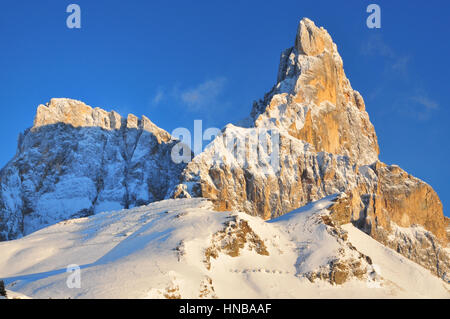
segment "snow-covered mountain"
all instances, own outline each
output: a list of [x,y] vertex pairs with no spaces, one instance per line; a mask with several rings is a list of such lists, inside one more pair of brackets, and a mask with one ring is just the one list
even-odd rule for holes
[[[344,192],[348,195],[344,202],[333,209],[333,219],[340,224],[353,223],[376,239],[431,270],[446,281],[450,282],[450,256],[448,252],[449,239],[447,229],[450,220],[444,216],[441,201],[431,186],[407,173],[395,165],[386,165],[378,160],[378,144],[374,129],[365,110],[364,101],[360,94],[352,89],[343,69],[343,63],[331,38],[325,29],[316,27],[310,19],[304,19],[300,22],[294,46],[282,53],[277,83],[264,99],[255,103],[245,128],[228,125],[216,139],[183,170],[181,183],[172,192],[173,197],[203,197],[211,199],[219,210],[239,210],[268,219],[282,215],[289,211],[338,192]],[[272,154],[263,147],[252,149],[255,144],[271,145],[275,139],[277,147]],[[237,146],[244,150],[239,156],[232,152]]]
[[[34,298],[288,298],[449,298],[450,286],[420,266],[379,243],[350,224],[339,227],[332,223],[328,208],[336,199],[334,195],[268,222],[244,213],[234,212],[216,212],[209,201],[202,199],[182,199],[162,201],[134,209],[103,213],[94,216],[62,222],[17,240],[0,243],[0,274],[4,278],[7,289]],[[67,266],[75,264],[81,266],[80,289],[71,289],[66,285],[69,275],[66,271]]]
[[359,92],[352,89],[351,85],[344,72],[343,61],[337,50],[337,46],[324,28],[319,28],[310,20],[306,18],[300,21],[294,46],[284,51],[281,56],[276,86],[259,101],[254,103],[250,118],[254,127],[276,127],[290,135],[311,144],[318,152],[323,151],[336,154],[345,155],[351,158],[359,165],[371,164],[378,159],[379,149],[377,139],[374,128],[365,109],[364,101]]
[[170,134],[154,125],[145,115],[140,119],[133,115],[123,118],[115,112],[107,112],[98,108],[94,109],[78,101],[67,99],[53,99],[46,105],[39,105],[33,127],[20,136],[16,156],[0,171],[0,240],[13,239],[63,220],[85,216],[104,211],[133,207],[164,199],[167,191],[177,179],[184,166],[171,161],[171,149],[178,141],[171,138]]
[[[343,68],[343,62],[328,32],[308,19],[302,19],[293,47],[283,51],[276,84],[264,98],[254,104],[250,116],[239,125],[230,124],[199,154],[189,164],[175,164],[171,157],[172,148],[180,142],[145,117],[139,119],[133,115],[123,118],[115,112],[108,112],[71,99],[54,99],[38,108],[33,127],[19,137],[17,155],[0,171],[0,240],[20,239],[0,243],[0,278],[5,278],[9,289],[34,297],[389,297],[449,297],[450,267],[450,220],[444,216],[442,204],[432,187],[396,166],[380,163],[378,141],[361,95],[352,88]],[[84,285],[80,291],[67,290],[65,268],[70,262],[82,266]]]

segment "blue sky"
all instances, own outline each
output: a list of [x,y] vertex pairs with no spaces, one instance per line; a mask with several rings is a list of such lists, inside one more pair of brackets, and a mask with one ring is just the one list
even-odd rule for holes
[[[380,159],[388,164],[396,164],[432,185],[443,201],[445,214],[450,203],[450,171],[447,167],[449,162],[450,113],[449,108],[450,41],[448,36],[450,5],[449,1],[364,1],[360,0],[324,1],[209,1],[77,0],[67,1],[3,0],[0,5],[0,129],[1,138],[0,167],[15,154],[17,135],[32,124],[37,105],[48,102],[52,97],[70,97],[107,110],[113,109],[124,115],[130,113],[147,116],[159,126],[170,132],[177,127],[192,128],[194,119],[204,119],[204,126],[222,127],[248,115],[253,101],[260,98],[274,85],[281,51],[293,45],[298,22],[303,17],[308,17],[327,29],[337,44],[344,61],[344,68],[353,88],[361,92],[378,136],[381,150]],[[78,30],[66,28],[66,8],[72,2],[81,6],[82,28]],[[369,3],[378,3],[382,11],[382,29],[368,29],[365,22],[368,15],[366,8]]]

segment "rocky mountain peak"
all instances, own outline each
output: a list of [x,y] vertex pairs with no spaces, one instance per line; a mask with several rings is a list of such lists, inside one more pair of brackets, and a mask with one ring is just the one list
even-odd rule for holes
[[364,100],[358,91],[353,90],[344,72],[343,62],[331,37],[325,29],[317,27],[311,20],[305,18],[300,21],[294,47],[285,50],[281,55],[280,63],[276,85],[272,89],[262,100],[255,102],[251,113],[251,117],[255,127],[271,128],[275,127],[284,131],[294,137],[309,143],[318,151],[325,151],[330,153],[348,156],[361,165],[371,164],[378,160],[379,149],[376,134],[365,108]]
[[120,115],[114,111],[108,112],[99,108],[93,108],[80,101],[66,98],[53,98],[45,105],[38,105],[33,127],[34,128],[61,123],[67,124],[76,127],[89,127],[96,126],[101,128],[110,130],[115,129],[120,129],[122,123]]
[[313,21],[307,18],[303,18],[299,24],[295,42],[295,49],[301,54],[312,56],[316,56],[320,54],[325,50],[332,52],[333,48],[333,42],[331,37],[326,30],[322,26],[321,28],[317,27]]
[[144,116],[140,119],[136,116],[130,113],[125,119],[121,115],[114,111],[109,112],[97,107],[93,108],[83,102],[77,100],[66,98],[53,98],[45,105],[39,105],[36,113],[32,130],[35,130],[40,127],[62,123],[76,128],[85,127],[96,127],[107,130],[120,130],[121,128],[143,130],[153,133],[157,138],[159,142],[163,141],[168,142],[171,138],[170,134],[164,130],[156,126],[151,120]]
[[132,114],[123,117],[114,111],[108,112],[100,108],[93,108],[80,101],[64,98],[53,98],[48,104],[38,106],[33,127],[20,135],[17,154],[0,172],[0,240],[11,239],[25,235],[58,221],[85,216],[104,211],[138,206],[163,199],[185,165],[174,163],[171,159],[171,150],[178,140],[172,138],[170,134],[153,123],[146,117],[139,118]]

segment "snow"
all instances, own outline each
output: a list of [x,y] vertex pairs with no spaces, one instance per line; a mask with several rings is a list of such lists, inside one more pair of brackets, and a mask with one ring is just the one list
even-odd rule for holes
[[[393,289],[392,293],[394,297],[404,294],[412,294],[408,297],[421,298],[425,297],[430,298],[450,298],[450,286],[437,277],[431,275],[430,271],[407,259],[393,250],[376,241],[350,224],[342,226],[348,232],[349,238],[353,245],[361,252],[370,256],[373,262],[379,269],[380,274]],[[396,291],[393,287],[401,287],[401,291]]]
[[334,257],[338,254],[338,250],[342,247],[336,240],[336,239],[327,232],[325,224],[321,224],[317,225],[317,221],[313,217],[318,214],[327,212],[326,208],[332,204],[336,196],[328,196],[322,200],[305,206],[299,209],[268,222],[281,227],[283,232],[287,233],[291,242],[296,244],[298,250],[301,250],[303,255],[307,258],[300,263],[298,272],[304,273],[316,270],[321,266],[327,265],[331,260]]
[[[368,281],[353,279],[340,286],[333,285],[326,281],[316,280],[313,284],[304,276],[305,272],[313,270],[333,259],[342,245],[326,231],[325,225],[317,222],[316,218],[328,213],[327,208],[335,197],[331,196],[268,222],[239,212],[215,212],[210,201],[203,199],[185,199],[167,200],[132,209],[98,214],[93,216],[61,222],[20,239],[0,243],[0,278],[4,279],[8,291],[35,298],[162,298],[171,295],[186,298],[198,298],[206,286],[206,297],[233,298],[316,298],[449,297],[448,286],[424,269],[378,243],[352,226],[346,226],[353,244],[364,253],[370,256],[381,269],[382,276],[387,279],[381,283],[381,288],[372,288]],[[225,228],[224,224],[234,218],[246,221],[255,234],[264,242],[269,255],[259,254],[246,243],[236,258],[219,251],[217,259],[211,258],[210,270],[205,265],[205,250],[213,244],[220,244],[214,235]],[[69,289],[66,284],[69,274],[66,270],[72,263],[81,267],[81,288]]]
[[[130,116],[131,124],[121,129],[111,130],[98,127],[76,127],[62,123],[37,127],[26,131],[19,140],[18,150],[15,156],[0,172],[0,240],[14,239],[61,221],[111,210],[137,206],[163,199],[171,185],[177,182],[184,165],[178,165],[171,161],[170,152],[176,141],[169,139],[169,135],[143,118],[140,122],[142,127],[138,129],[131,127],[138,120]],[[58,104],[70,103],[65,99],[54,102]],[[87,125],[92,125],[96,120],[87,120]]]

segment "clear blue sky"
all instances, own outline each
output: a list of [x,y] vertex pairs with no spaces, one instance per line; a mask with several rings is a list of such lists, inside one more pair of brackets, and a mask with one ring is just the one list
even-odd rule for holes
[[[361,0],[305,1],[216,1],[70,0],[27,0],[2,0],[0,7],[0,132],[1,136],[0,167],[15,154],[18,133],[32,125],[37,104],[48,102],[53,97],[68,97],[123,114],[147,115],[153,122],[170,132],[177,127],[192,128],[194,119],[204,119],[204,125],[220,127],[249,115],[253,99],[258,99],[274,85],[281,51],[293,45],[298,21],[303,17],[308,17],[328,30],[339,47],[346,73],[354,88],[362,93],[381,145],[381,160],[390,164],[396,164],[432,185],[442,199],[446,216],[450,202],[449,138],[450,134],[450,94],[449,90],[450,58],[449,24],[450,5],[449,1],[365,1]],[[82,30],[71,30],[66,27],[66,8],[71,2],[80,5],[82,12]],[[382,11],[382,29],[376,30],[366,28],[366,6],[371,3],[380,4]]]

